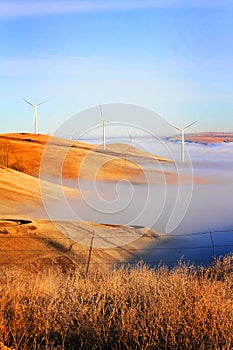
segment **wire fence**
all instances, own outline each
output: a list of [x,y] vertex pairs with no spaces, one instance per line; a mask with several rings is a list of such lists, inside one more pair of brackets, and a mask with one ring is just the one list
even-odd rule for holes
[[[7,225],[1,228],[0,224],[0,259],[4,254],[10,257],[11,253],[28,253],[38,253],[44,255],[41,253],[60,253],[65,254],[71,252],[77,255],[82,253],[87,254],[87,261],[81,261],[76,264],[81,265],[111,265],[115,264],[120,265],[130,264],[135,265],[141,260],[150,265],[156,265],[163,262],[168,265],[177,263],[180,259],[198,264],[204,264],[212,262],[216,258],[229,253],[233,252],[233,229],[217,230],[171,235],[164,234],[160,235],[146,233],[142,235],[138,235],[136,239],[141,238],[150,238],[147,242],[147,246],[141,246],[138,242],[135,247],[135,242],[128,245],[114,243],[117,237],[109,236],[101,236],[93,231],[87,234],[86,240],[89,239],[89,244],[82,245],[79,241],[72,240],[69,236],[59,237],[50,235],[45,237],[39,237],[33,234],[27,235],[15,235],[6,233]],[[128,259],[120,261],[124,259],[111,259],[114,261],[92,261],[92,255],[99,251],[105,252],[118,250],[118,253],[127,253]],[[111,242],[111,247],[102,247],[95,246],[95,240],[101,240]],[[44,242],[45,246],[41,248],[29,248],[29,241]],[[118,234],[117,240],[122,238],[129,239],[129,235],[123,234]],[[5,247],[4,241],[10,239],[11,243],[9,247]],[[199,242],[198,238],[204,238],[204,242]],[[24,264],[24,262],[17,261],[17,264]],[[21,247],[19,240],[23,240]],[[3,263],[1,264],[7,264],[8,262]]]

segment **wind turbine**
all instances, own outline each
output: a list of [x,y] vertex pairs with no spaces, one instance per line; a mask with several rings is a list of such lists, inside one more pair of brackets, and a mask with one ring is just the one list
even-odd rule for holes
[[27,104],[31,105],[34,109],[34,128],[36,136],[37,134],[37,126],[38,128],[37,121],[37,107],[47,102],[47,100],[45,101],[43,101],[36,105],[23,98],[23,99]]
[[102,120],[102,128],[103,128],[102,130],[103,134],[102,132],[103,144],[103,150],[107,149],[106,148],[106,132],[105,125],[106,127],[105,122],[106,122],[103,116],[102,106],[100,104],[99,109],[100,107],[100,112]]
[[73,140],[73,136],[75,135],[76,131],[75,129],[73,132],[65,132],[65,133],[69,138],[69,140]]
[[169,123],[168,124],[177,130],[181,132],[181,158],[183,163],[184,161],[184,134],[185,130],[197,122],[198,121],[195,121],[191,123],[184,127],[183,129],[175,126]]

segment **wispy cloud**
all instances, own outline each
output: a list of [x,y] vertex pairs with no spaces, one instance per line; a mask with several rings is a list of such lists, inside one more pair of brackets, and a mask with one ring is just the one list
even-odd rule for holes
[[56,55],[37,55],[24,58],[23,57],[15,59],[0,59],[0,67],[2,67],[2,76],[6,78],[13,78],[17,77],[22,79],[34,77],[35,78],[46,76],[47,79],[69,79],[78,79],[82,76],[87,77],[107,78],[112,77],[119,79],[137,77],[144,77],[142,76],[151,77],[153,73],[158,77],[157,75],[168,74],[169,68],[170,66],[168,60],[166,63],[165,61],[158,63],[158,67],[152,67],[148,65],[146,68],[142,65],[124,61],[123,62],[107,60],[102,58],[94,57],[62,56]]
[[136,0],[100,1],[96,0],[88,1],[64,1],[38,1],[34,2],[28,1],[11,1],[0,4],[0,17],[15,17],[26,16],[45,15],[68,14],[78,13],[99,12],[126,11],[133,10],[164,8],[195,7],[214,7],[233,6],[232,0],[155,0]]

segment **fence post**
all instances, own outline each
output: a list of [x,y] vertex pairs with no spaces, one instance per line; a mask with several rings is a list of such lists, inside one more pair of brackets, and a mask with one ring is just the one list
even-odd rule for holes
[[94,238],[95,232],[93,229],[92,234],[90,245],[88,259],[87,264],[86,275],[88,274],[89,268],[91,257],[92,250]]
[[8,155],[9,157],[9,151],[7,146],[6,157],[6,166],[8,169],[9,161]]
[[216,257],[215,256],[215,250],[213,236],[211,230],[210,232],[210,236],[212,244],[212,258]]

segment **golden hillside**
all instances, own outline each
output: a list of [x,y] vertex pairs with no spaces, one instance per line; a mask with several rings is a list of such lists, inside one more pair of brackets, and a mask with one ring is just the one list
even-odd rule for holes
[[43,206],[40,189],[40,186],[43,185],[43,189],[46,194],[46,199],[51,202],[56,202],[60,197],[61,191],[63,191],[68,198],[73,198],[79,196],[79,191],[74,188],[70,188],[62,186],[62,189],[59,185],[39,179],[30,175],[19,172],[15,170],[0,166],[0,209],[1,217],[7,217],[12,215],[15,217],[22,216],[20,215],[31,217],[48,217]]
[[47,265],[51,266],[57,264],[68,267],[73,267],[87,263],[90,244],[92,233],[95,233],[93,244],[92,258],[91,262],[108,268],[114,263],[140,259],[140,251],[151,243],[151,239],[158,240],[163,237],[143,227],[135,227],[120,225],[109,225],[78,221],[57,221],[51,222],[47,220],[9,219],[0,219],[0,241],[1,247],[0,264],[28,264],[37,268]]
[[142,174],[142,168],[133,161],[133,157],[138,158],[138,157],[152,159],[165,160],[161,158],[157,158],[151,154],[133,148],[127,145],[119,146],[110,146],[105,152],[99,147],[95,147],[89,144],[78,142],[74,142],[60,138],[44,135],[24,134],[17,133],[15,134],[4,134],[0,135],[0,164],[15,170],[37,177],[42,173],[41,175],[47,177],[59,176],[65,178],[77,178],[78,176],[85,179],[96,178],[99,180],[118,180],[123,179],[134,180],[137,176]]

